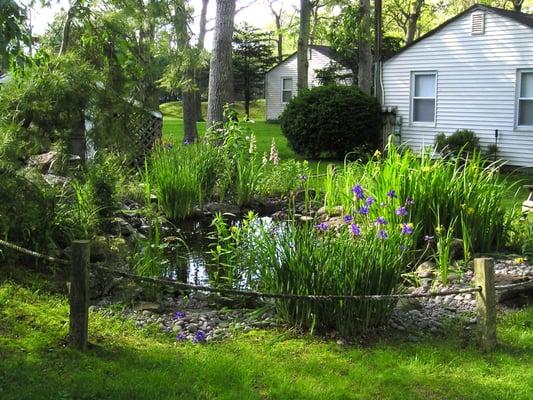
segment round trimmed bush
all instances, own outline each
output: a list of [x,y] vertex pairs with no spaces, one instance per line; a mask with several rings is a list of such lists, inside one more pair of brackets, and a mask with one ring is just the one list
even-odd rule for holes
[[381,141],[381,110],[378,101],[355,87],[351,86],[330,85],[312,88],[304,91],[291,100],[280,117],[281,129],[293,150],[300,154],[314,158],[333,156],[342,159],[349,152],[355,149],[364,147],[373,149],[378,147]]

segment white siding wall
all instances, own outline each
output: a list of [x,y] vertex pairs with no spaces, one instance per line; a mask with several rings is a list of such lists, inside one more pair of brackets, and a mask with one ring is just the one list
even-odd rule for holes
[[[282,93],[281,90],[282,78],[292,78],[293,88],[293,97],[297,92],[297,56],[293,55],[278,66],[267,73],[265,83],[266,111],[266,120],[277,120],[286,106],[281,100]],[[315,74],[315,70],[324,68],[329,65],[332,60],[323,54],[316,50],[312,49],[309,61],[309,72],[308,77],[309,87],[318,86]]]
[[[533,167],[533,129],[515,129],[515,108],[517,69],[533,68],[533,29],[485,10],[485,35],[471,35],[471,12],[384,63],[383,74],[385,93],[384,102],[385,106],[396,106],[402,119],[402,142],[406,142],[414,149],[433,145],[435,134],[442,132],[449,134],[460,128],[475,130],[483,147],[493,143],[495,129],[499,129],[499,157],[506,159],[510,165]],[[431,127],[413,126],[410,121],[410,81],[412,71],[437,71],[437,84],[436,125]]]

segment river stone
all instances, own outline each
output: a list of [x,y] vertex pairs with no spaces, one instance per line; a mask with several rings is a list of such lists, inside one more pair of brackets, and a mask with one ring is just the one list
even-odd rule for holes
[[196,333],[198,330],[198,326],[195,324],[192,323],[188,325],[187,330],[191,333]]
[[436,268],[436,266],[434,262],[430,261],[425,261],[417,267],[416,272],[417,275],[422,279],[427,279],[434,278],[435,274],[434,272]]

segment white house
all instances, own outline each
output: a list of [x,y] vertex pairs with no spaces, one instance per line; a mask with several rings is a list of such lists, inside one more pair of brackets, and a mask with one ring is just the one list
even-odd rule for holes
[[[294,53],[267,72],[265,79],[266,120],[277,120],[292,97],[296,96],[297,90],[297,54]],[[326,46],[318,45],[309,45],[309,60],[308,87],[319,86],[315,71],[327,67],[333,62],[342,63],[332,49]],[[346,69],[342,73],[348,74],[350,71]],[[351,80],[347,78],[345,82],[350,84]]]
[[533,15],[526,14],[480,5],[475,5],[420,38],[386,61],[383,66],[384,107],[395,109],[402,141],[414,149],[433,145],[435,136],[442,132],[448,134],[463,128],[475,131],[483,147],[498,142],[498,156],[508,161],[509,165],[533,167]]

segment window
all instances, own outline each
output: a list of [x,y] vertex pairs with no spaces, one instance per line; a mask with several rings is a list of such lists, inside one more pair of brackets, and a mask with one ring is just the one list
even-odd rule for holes
[[412,84],[411,93],[412,100],[411,103],[411,119],[413,123],[435,124],[436,95],[436,73],[432,72],[417,72],[412,74],[411,86]]
[[292,78],[282,78],[282,101],[283,103],[287,103],[291,100],[292,96]]
[[518,126],[533,126],[533,70],[527,70],[523,71],[519,71],[518,78],[518,95],[517,114]]

